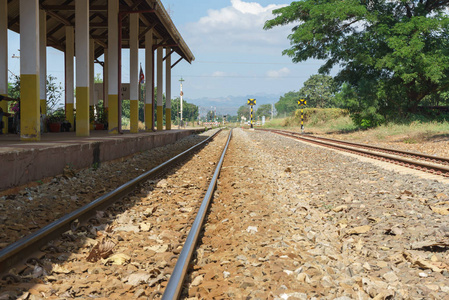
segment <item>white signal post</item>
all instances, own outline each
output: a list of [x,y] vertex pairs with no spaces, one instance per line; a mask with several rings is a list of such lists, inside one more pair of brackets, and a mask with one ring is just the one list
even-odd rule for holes
[[183,91],[182,86],[183,88],[183,82],[185,81],[181,76],[180,83],[180,119],[179,128],[181,128],[183,121]]

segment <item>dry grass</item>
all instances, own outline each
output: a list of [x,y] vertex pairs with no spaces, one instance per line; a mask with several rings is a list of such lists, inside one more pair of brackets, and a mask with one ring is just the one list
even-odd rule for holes
[[[408,124],[389,124],[366,130],[357,129],[352,122],[348,115],[324,122],[310,122],[314,125],[305,122],[305,132],[315,134],[328,136],[341,139],[345,139],[363,142],[395,142],[409,144],[417,144],[427,142],[432,142],[449,141],[449,122],[427,122],[425,123],[416,121]],[[267,123],[264,127],[273,128],[282,128],[300,132],[300,125],[294,124],[287,126],[287,124],[292,124],[291,119],[288,118],[284,119],[275,119]]]

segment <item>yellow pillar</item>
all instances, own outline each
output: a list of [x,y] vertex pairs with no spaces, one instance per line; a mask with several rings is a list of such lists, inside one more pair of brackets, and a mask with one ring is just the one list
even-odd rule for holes
[[130,123],[130,132],[133,133],[138,133],[138,100],[130,100]]
[[159,131],[163,130],[163,106],[159,106],[158,104],[157,109],[157,130]]
[[118,95],[108,95],[108,104],[109,102],[108,113],[109,133],[112,134],[117,134],[118,132]]
[[154,104],[147,104],[146,102],[145,107],[145,119],[146,131],[152,131],[153,118],[152,111],[152,105]]
[[40,112],[39,89],[40,84],[39,81],[39,76],[36,74],[21,74],[20,80],[21,84],[20,92],[21,90],[20,113],[20,122],[21,140],[30,141],[40,141]]
[[46,99],[40,99],[40,110],[41,114],[46,115],[47,115],[47,106]]
[[171,108],[166,108],[166,130],[171,130]]
[[20,78],[21,82],[20,124],[21,140],[26,141],[40,141],[40,92],[39,69],[39,4],[38,0],[20,0],[20,38],[21,58],[20,62],[21,74]]
[[89,0],[77,0],[75,3],[75,21],[76,73],[76,136],[90,136],[89,115],[89,35]]
[[[8,132],[8,119],[7,117],[3,117],[1,121],[3,121],[4,126],[2,132],[4,134]],[[8,112],[8,101],[4,100],[0,102],[0,106],[5,113]],[[0,95],[5,96],[7,96],[6,93],[2,93],[4,94],[0,94]]]

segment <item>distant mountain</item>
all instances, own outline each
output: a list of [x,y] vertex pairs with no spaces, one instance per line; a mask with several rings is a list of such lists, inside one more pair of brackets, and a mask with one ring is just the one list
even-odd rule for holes
[[255,111],[259,105],[266,104],[274,104],[279,101],[279,98],[283,95],[269,94],[255,94],[257,95],[237,96],[233,96],[210,98],[207,97],[195,99],[184,99],[189,103],[199,106],[200,114],[202,116],[206,114],[209,111],[215,108],[218,115],[228,114],[231,115],[237,115],[238,108],[243,105],[247,105],[247,99],[252,98],[256,98],[256,106],[254,107]]

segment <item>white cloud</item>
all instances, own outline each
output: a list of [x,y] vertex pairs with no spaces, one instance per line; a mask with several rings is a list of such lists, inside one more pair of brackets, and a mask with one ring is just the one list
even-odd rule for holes
[[268,77],[275,78],[283,77],[289,75],[291,71],[286,67],[283,68],[279,70],[271,70],[266,72],[266,76]]
[[248,52],[248,48],[252,48],[254,52],[259,52],[258,47],[264,47],[266,52],[266,47],[271,46],[281,46],[284,50],[288,45],[287,35],[290,33],[291,28],[288,26],[277,27],[270,30],[264,30],[263,27],[266,21],[273,18],[272,10],[285,6],[272,4],[265,7],[255,2],[246,2],[242,0],[231,0],[231,5],[218,10],[209,10],[207,16],[200,18],[198,22],[186,25],[186,39],[194,49],[206,50],[218,47],[224,52],[231,48],[238,52],[242,48],[246,48],[245,51]]
[[224,72],[220,71],[216,71],[212,73],[212,77],[222,77],[228,75]]

